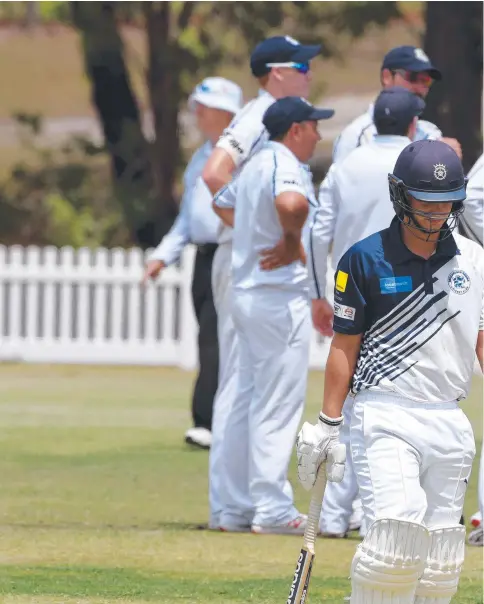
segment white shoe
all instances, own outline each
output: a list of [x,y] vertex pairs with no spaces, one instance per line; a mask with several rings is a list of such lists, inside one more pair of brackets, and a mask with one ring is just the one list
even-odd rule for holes
[[188,430],[185,434],[185,442],[194,446],[198,447],[202,449],[210,449],[212,441],[212,436],[211,431],[205,428],[201,427],[193,427]]
[[265,526],[252,524],[252,532],[258,534],[272,534],[295,535],[303,535],[307,524],[307,516],[301,514],[294,519],[286,524]]
[[472,546],[483,547],[484,543],[484,530],[482,526],[480,526],[471,532],[468,537],[468,544]]

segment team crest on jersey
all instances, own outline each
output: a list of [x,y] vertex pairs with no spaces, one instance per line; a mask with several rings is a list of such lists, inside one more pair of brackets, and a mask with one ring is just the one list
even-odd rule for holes
[[448,283],[451,290],[455,293],[461,295],[466,293],[470,288],[471,281],[469,276],[464,270],[456,269],[451,272],[448,278]]

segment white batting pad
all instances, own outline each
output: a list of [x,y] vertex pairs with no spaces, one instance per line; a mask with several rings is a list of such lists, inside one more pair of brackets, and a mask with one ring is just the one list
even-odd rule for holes
[[449,604],[457,589],[465,554],[465,527],[459,526],[430,530],[430,547],[423,575],[417,587],[415,604]]
[[352,565],[351,573],[352,587],[351,604],[413,604],[418,581],[423,572],[430,541],[428,530],[422,525],[406,521],[393,519],[379,519],[372,524],[363,542],[358,547]]

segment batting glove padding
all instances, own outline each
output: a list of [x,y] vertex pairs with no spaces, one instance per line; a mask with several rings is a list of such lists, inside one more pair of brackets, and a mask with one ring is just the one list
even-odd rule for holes
[[321,413],[317,424],[313,425],[305,421],[298,435],[296,443],[298,466],[298,478],[304,488],[309,491],[315,483],[319,466],[326,461],[326,471],[328,480],[334,482],[341,482],[344,475],[344,468],[346,457],[346,446],[339,442],[339,434],[343,418],[332,419]]

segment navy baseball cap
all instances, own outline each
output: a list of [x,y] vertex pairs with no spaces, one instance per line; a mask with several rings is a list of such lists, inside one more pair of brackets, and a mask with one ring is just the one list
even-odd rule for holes
[[300,97],[288,96],[277,100],[267,109],[263,117],[263,123],[269,133],[271,139],[275,138],[282,135],[288,131],[292,124],[308,121],[317,121],[331,118],[334,114],[334,109],[329,109],[315,108],[312,104]]
[[428,72],[431,77],[435,80],[442,80],[442,73],[433,65],[427,55],[422,49],[412,46],[399,46],[391,50],[385,55],[381,69],[387,69],[391,70],[398,69],[404,69],[413,72]]
[[408,194],[421,201],[432,202],[449,202],[464,201],[466,197],[466,181],[462,163],[453,149],[444,142],[426,139],[413,142],[403,149],[396,162],[393,175],[404,182]]
[[395,86],[382,90],[374,103],[373,120],[378,132],[382,131],[383,133],[388,134],[399,133],[408,128],[413,118],[422,114],[425,107],[425,103],[421,97],[402,87]]
[[301,63],[307,63],[321,52],[321,45],[304,45],[289,36],[275,36],[264,40],[257,45],[251,54],[250,65],[252,74],[256,77],[260,77],[270,72],[271,67],[267,67],[267,63],[286,63],[290,62]]

